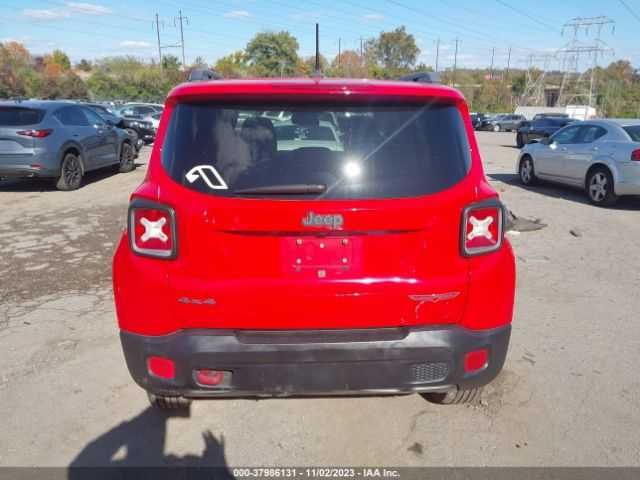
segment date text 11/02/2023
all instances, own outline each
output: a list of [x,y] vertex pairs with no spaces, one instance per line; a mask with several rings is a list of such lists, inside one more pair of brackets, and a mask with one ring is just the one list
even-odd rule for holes
[[265,468],[233,468],[233,474],[235,478],[400,478],[400,472],[396,469],[368,467],[364,468],[315,467],[296,468],[288,467],[269,467]]

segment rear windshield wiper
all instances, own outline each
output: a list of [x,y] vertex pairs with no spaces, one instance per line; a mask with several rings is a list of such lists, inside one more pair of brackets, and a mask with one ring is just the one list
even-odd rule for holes
[[326,191],[326,185],[318,184],[286,184],[282,185],[276,185],[260,186],[234,190],[232,193],[242,195],[292,195],[315,194],[320,194]]

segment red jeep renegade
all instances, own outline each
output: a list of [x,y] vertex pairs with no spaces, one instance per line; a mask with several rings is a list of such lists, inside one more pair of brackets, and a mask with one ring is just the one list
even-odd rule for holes
[[504,237],[505,213],[496,193],[487,183],[465,100],[459,91],[427,82],[320,79],[191,82],[176,87],[168,97],[145,180],[131,196],[127,227],[113,260],[113,284],[123,350],[130,373],[158,408],[184,408],[191,399],[219,397],[404,393],[418,392],[436,403],[460,403],[476,398],[481,387],[494,379],[503,366],[509,341],[515,291],[515,267],[512,249]]

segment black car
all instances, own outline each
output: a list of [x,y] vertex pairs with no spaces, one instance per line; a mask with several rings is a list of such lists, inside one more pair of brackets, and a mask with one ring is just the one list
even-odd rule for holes
[[510,131],[517,130],[520,126],[522,122],[526,121],[526,118],[524,116],[515,114],[509,114],[505,115],[499,115],[489,120],[487,124],[483,129],[492,131],[496,132],[505,131]]
[[564,117],[552,117],[546,116],[535,120],[522,122],[517,131],[516,138],[516,143],[519,149],[533,140],[550,137],[555,132],[576,120]]
[[549,118],[568,119],[569,115],[565,113],[537,113],[533,118],[533,120],[539,120],[543,118]]
[[126,130],[132,139],[133,146],[135,144],[136,154],[137,154],[144,143],[137,130],[131,127],[129,121],[122,117],[116,114],[110,109],[104,105],[96,103],[85,103],[84,105],[91,109],[101,117],[109,124],[122,129]]
[[122,117],[125,128],[129,128],[135,130],[139,138],[146,144],[150,144],[154,142],[155,138],[156,132],[151,122],[136,116],[126,116]]
[[470,115],[471,119],[472,125],[475,130],[481,130],[485,128],[489,121],[489,117],[486,114],[482,113],[473,113]]

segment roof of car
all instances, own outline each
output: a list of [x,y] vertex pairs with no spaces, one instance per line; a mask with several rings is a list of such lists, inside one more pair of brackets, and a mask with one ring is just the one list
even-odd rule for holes
[[168,99],[176,99],[182,97],[202,96],[222,94],[255,95],[275,95],[279,94],[288,95],[317,95],[372,96],[379,95],[402,96],[433,96],[454,99],[463,99],[462,93],[452,88],[437,84],[403,81],[387,81],[364,79],[351,79],[297,78],[295,79],[254,79],[218,80],[184,83],[177,86],[170,92]]
[[65,105],[72,105],[76,102],[65,100],[0,100],[0,105],[5,107],[9,106],[29,108],[46,109],[54,108]]
[[590,121],[590,123],[600,123],[608,125],[616,125],[621,127],[628,126],[635,126],[640,125],[640,119],[595,119]]

